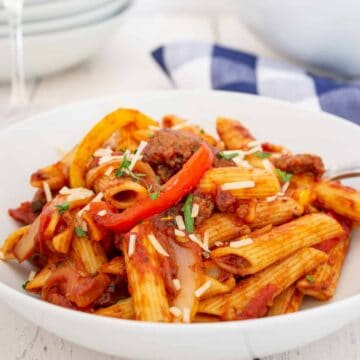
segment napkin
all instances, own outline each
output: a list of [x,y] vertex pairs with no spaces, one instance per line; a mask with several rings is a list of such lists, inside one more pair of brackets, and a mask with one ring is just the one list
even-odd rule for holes
[[347,82],[324,77],[308,72],[304,69],[286,62],[255,55],[218,45],[198,42],[179,42],[162,46],[152,51],[152,56],[171,81],[175,87],[185,89],[212,89],[234,91],[260,95],[296,103],[311,109],[322,110],[345,118],[360,125],[360,84],[355,82]]

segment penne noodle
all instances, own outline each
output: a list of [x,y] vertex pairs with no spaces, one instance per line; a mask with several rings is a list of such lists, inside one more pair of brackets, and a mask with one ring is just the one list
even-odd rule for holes
[[214,322],[218,322],[221,320],[218,317],[205,314],[196,314],[194,319],[193,322],[196,323],[205,323]]
[[50,266],[46,266],[43,268],[38,272],[36,274],[33,279],[27,282],[25,287],[27,291],[36,292],[41,292],[41,290],[45,283],[52,273]]
[[220,117],[216,119],[216,129],[219,135],[220,139],[224,142],[226,149],[232,150],[241,149],[246,146],[250,142],[256,140],[251,134],[247,128],[246,128],[238,121],[226,118]]
[[74,236],[72,243],[73,249],[78,259],[80,259],[82,264],[86,270],[90,274],[95,274],[100,268],[103,264],[107,262],[106,255],[103,248],[101,244],[97,242],[92,242],[86,237]]
[[261,201],[257,203],[256,207],[254,220],[249,225],[252,229],[259,228],[269,225],[279,225],[287,222],[293,219],[302,215],[304,211],[304,207],[291,198],[287,197],[280,197],[271,202],[265,201]]
[[233,290],[236,284],[235,278],[233,276],[229,276],[229,277],[226,281],[222,282],[214,278],[209,276],[205,276],[204,283],[209,282],[210,282],[210,286],[209,287],[205,292],[201,294],[200,299],[201,300],[212,297],[218,295],[228,293]]
[[28,233],[31,225],[27,225],[17,229],[10,234],[5,240],[5,241],[0,250],[2,254],[2,260],[7,260],[14,259],[15,257],[13,253],[14,248],[25,234]]
[[214,246],[216,242],[226,242],[240,236],[245,235],[250,233],[250,228],[239,220],[234,215],[222,213],[216,213],[206,220],[198,227],[197,232],[201,235],[202,239],[207,231],[209,238],[209,246],[210,248]]
[[97,309],[95,312],[96,315],[98,315],[117,318],[124,319],[133,319],[135,318],[135,314],[132,300],[131,298],[127,298],[125,299],[119,300],[117,303],[111,306]]
[[254,169],[248,169],[241,167],[224,167],[220,168],[212,168],[205,173],[199,183],[199,192],[214,194],[219,189],[231,184],[231,189],[228,190],[236,199],[247,199],[268,197],[279,193],[280,189],[280,184],[275,174],[262,169],[252,168]]
[[349,241],[349,236],[343,239],[330,250],[328,254],[329,256],[328,260],[317,268],[306,277],[297,282],[297,288],[305,295],[307,295],[322,301],[328,300],[332,298],[336,290],[337,284],[340,276],[343,263],[348,249]]
[[83,221],[85,221],[87,225],[89,237],[91,241],[100,241],[104,238],[105,234],[105,231],[100,228],[95,222],[94,220],[87,211],[85,211],[82,216]]
[[343,234],[343,229],[339,223],[333,218],[324,214],[310,214],[274,228],[268,232],[254,237],[254,242],[248,245],[236,248],[230,246],[222,247],[212,251],[211,256],[219,266],[232,273],[243,276],[255,273],[276,262],[286,257],[292,253],[302,248],[312,246],[320,242]]
[[115,207],[119,209],[125,209],[129,207],[139,200],[144,199],[148,197],[148,193],[146,188],[137,182],[133,181],[128,178],[122,177],[116,178],[112,178],[104,176],[97,179],[94,183],[94,189],[98,192],[102,192],[106,201]]
[[324,252],[311,248],[306,248],[298,251],[289,257],[269,267],[262,271],[239,282],[230,294],[216,296],[200,302],[198,312],[218,316],[225,320],[246,319],[259,317],[266,314],[268,306],[272,305],[274,298],[300,278],[322,263],[326,261],[328,257]]
[[99,270],[105,273],[117,275],[121,277],[126,278],[126,268],[124,256],[117,256],[112,259],[108,262],[103,264]]
[[268,310],[267,316],[273,316],[296,312],[299,310],[302,303],[303,297],[303,293],[299,291],[296,287],[296,285],[292,285],[275,298],[273,304],[269,308],[269,312]]
[[[164,282],[161,271],[159,260],[159,255],[148,238],[151,229],[148,223],[144,223],[133,229],[131,233],[136,233],[137,237],[136,246],[132,255],[128,256],[129,240],[127,235],[122,243],[122,250],[124,254],[126,267],[128,278],[129,290],[132,297],[135,315],[135,319],[145,321],[150,321],[169,322],[171,318],[169,311],[169,305],[165,290]],[[145,256],[148,261],[143,261]]]
[[52,238],[52,243],[54,250],[58,252],[63,254],[67,254],[69,250],[71,243],[74,231],[74,226],[73,224],[69,224],[64,230]]
[[324,208],[332,210],[337,213],[350,219],[356,221],[360,221],[360,192],[352,188],[342,185],[337,182],[322,181],[316,184],[316,196],[317,202]]

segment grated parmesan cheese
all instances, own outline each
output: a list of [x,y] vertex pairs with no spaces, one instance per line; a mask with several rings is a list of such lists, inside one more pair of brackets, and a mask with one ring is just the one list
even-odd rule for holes
[[189,236],[190,240],[191,240],[197,244],[204,250],[208,252],[210,250],[206,247],[205,247],[204,243],[202,243],[198,236],[194,234],[190,234]]
[[43,184],[42,182],[44,193],[45,193],[46,201],[49,202],[53,199],[51,190],[49,185],[48,182],[44,181],[43,180]]
[[284,183],[281,189],[281,192],[283,196],[286,192],[290,184],[290,182],[288,181]]
[[179,230],[184,230],[186,229],[184,221],[182,215],[177,215],[175,218],[176,223]]
[[240,156],[236,157],[232,159],[235,163],[237,166],[242,167],[249,169],[253,168],[252,167],[250,163],[246,160],[243,160],[243,157],[238,157]]
[[124,155],[108,155],[101,157],[99,160],[99,165],[102,165],[109,162],[116,161],[122,161],[124,159]]
[[161,129],[161,127],[152,125],[150,125],[147,127],[151,130],[152,130],[156,131]]
[[174,230],[175,236],[184,237],[186,236],[185,232],[181,230],[176,229]]
[[83,231],[87,232],[88,230],[88,226],[86,222],[85,221],[81,221],[81,227]]
[[179,279],[176,278],[172,280],[175,288],[178,292],[181,288],[181,284]]
[[210,237],[209,230],[207,230],[204,232],[203,241],[204,247],[207,249],[209,249],[209,239]]
[[32,281],[34,278],[36,274],[36,271],[32,270],[31,270],[28,277],[28,281]]
[[247,146],[251,148],[256,147],[260,147],[258,146],[262,145],[262,141],[258,140],[252,140],[254,141],[249,141],[251,142],[247,143]]
[[86,211],[88,211],[90,207],[90,203],[97,202],[101,201],[103,197],[104,196],[102,192],[99,192],[86,206],[79,211],[76,215],[78,218],[82,217],[83,213]]
[[256,146],[245,152],[246,155],[250,155],[252,154],[260,151],[260,152],[262,151],[262,147],[260,146]]
[[182,312],[183,316],[183,322],[185,323],[189,323],[190,321],[190,309],[186,307],[182,309],[184,310]]
[[94,157],[98,157],[101,158],[107,156],[111,156],[113,152],[113,150],[109,147],[105,147],[107,148],[100,148],[95,151],[93,155]]
[[132,233],[131,233],[129,238],[128,255],[131,256],[132,256],[135,250],[136,236],[136,234]]
[[85,188],[80,187],[78,188],[73,188],[71,189],[65,186],[58,192],[62,195],[67,195],[67,201],[73,201],[85,199],[94,195],[94,192],[92,190]]
[[209,280],[207,281],[194,292],[195,297],[200,298],[211,286],[211,281]]
[[273,171],[273,166],[271,162],[267,159],[263,159],[262,162],[264,169],[269,171]]
[[253,244],[254,241],[250,238],[244,238],[246,239],[237,240],[239,241],[234,241],[230,242],[229,246],[232,248],[237,248],[242,247],[244,246]]
[[220,247],[224,245],[224,243],[220,241],[216,241],[214,244],[215,246]]
[[266,198],[267,203],[268,202],[271,202],[277,199],[278,195],[277,193],[276,195],[270,196]]
[[101,210],[96,214],[99,216],[104,216],[108,213],[107,212],[104,208],[103,210]]
[[157,252],[162,255],[168,257],[169,255],[159,242],[156,237],[152,234],[149,234],[148,237],[149,240]]
[[104,174],[107,176],[110,176],[112,173],[114,169],[113,165],[112,167],[111,165],[105,172]]
[[191,214],[191,218],[196,218],[198,216],[199,212],[200,209],[199,204],[193,204]]
[[172,306],[174,307],[170,307],[169,310],[169,311],[173,316],[177,317],[180,317],[182,314],[182,312],[180,308],[176,307]]
[[174,130],[178,130],[189,126],[189,123],[186,121],[183,122],[173,126],[171,129]]
[[131,160],[131,162],[128,168],[129,171],[132,171],[138,160],[140,160],[141,156],[141,154],[147,145],[147,142],[145,141],[141,141],[137,149],[135,154],[134,155]]
[[255,187],[255,182],[250,180],[248,181],[240,181],[236,182],[224,183],[221,187],[222,190],[233,190],[242,189],[251,188]]

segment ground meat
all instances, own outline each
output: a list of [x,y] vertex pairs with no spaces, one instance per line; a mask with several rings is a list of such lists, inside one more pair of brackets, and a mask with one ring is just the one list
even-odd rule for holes
[[37,216],[37,215],[32,209],[31,202],[22,202],[19,207],[15,209],[9,209],[8,212],[11,217],[16,220],[26,225],[33,223]]
[[232,212],[232,213],[236,211],[237,204],[237,200],[236,199],[230,192],[221,190],[222,189],[218,188],[216,194],[215,199],[215,203],[218,209],[223,212]]
[[143,153],[144,161],[149,163],[160,178],[161,182],[165,182],[173,175],[180,170],[182,166],[193,154],[199,147],[200,142],[196,137],[188,136],[180,132],[168,129],[163,129],[156,132],[155,136],[150,139]]
[[198,226],[200,225],[207,219],[212,215],[214,208],[214,204],[212,199],[211,196],[199,193],[195,193],[193,199],[193,203],[199,205],[199,213],[197,217],[196,218],[195,225]]
[[235,161],[225,159],[218,155],[218,152],[215,157],[214,155],[213,166],[213,167],[217,168],[224,167],[232,167],[237,165],[233,162]]
[[273,161],[274,166],[282,170],[293,174],[306,173],[310,173],[319,178],[324,172],[324,165],[321,158],[318,156],[310,154],[302,154],[294,155],[284,154],[277,158],[271,158],[272,163]]

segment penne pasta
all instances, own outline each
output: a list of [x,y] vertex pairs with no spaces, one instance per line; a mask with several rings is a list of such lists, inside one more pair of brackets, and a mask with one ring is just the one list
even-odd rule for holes
[[[296,312],[299,310],[302,303],[303,297],[303,293],[299,291],[296,287],[296,285],[292,285],[275,298],[273,304],[269,308],[269,312],[268,310],[267,316],[273,316]],[[321,266],[323,265],[318,265]]]
[[350,219],[356,221],[360,221],[360,192],[352,188],[342,185],[337,182],[322,181],[316,184],[316,198],[318,203],[324,208],[332,210],[337,213]]
[[117,318],[124,319],[133,319],[135,318],[135,314],[132,300],[131,298],[127,298],[125,299],[119,300],[116,304],[106,307],[97,309],[95,312],[96,315],[98,315]]
[[205,276],[204,283],[210,282],[209,283],[209,287],[203,292],[199,298],[202,300],[214,296],[222,294],[228,293],[233,290],[236,284],[235,277],[231,276],[226,280],[222,282],[210,276]]
[[100,268],[107,260],[106,255],[102,246],[102,245],[97,242],[92,242],[86,237],[74,236],[72,243],[73,250],[84,267],[89,274],[95,274]]
[[28,233],[30,228],[30,225],[29,225],[17,229],[10,234],[5,240],[5,241],[0,250],[1,251],[3,260],[7,260],[14,259],[15,257],[13,253],[13,251],[15,247],[24,235]]
[[41,292],[41,290],[45,283],[51,275],[52,271],[50,266],[46,266],[43,268],[38,272],[36,274],[33,279],[27,282],[25,286],[26,291],[37,292]]
[[198,227],[198,232],[203,239],[205,233],[207,233],[209,237],[209,248],[213,247],[217,242],[227,242],[237,237],[244,235],[249,234],[251,230],[247,225],[245,225],[238,219],[234,215],[222,213],[216,213],[206,220]]
[[263,198],[277,194],[280,190],[280,184],[275,174],[262,169],[248,169],[241,167],[224,167],[220,168],[214,168],[207,171],[199,182],[199,190],[204,193],[214,194],[219,189],[226,190],[225,185],[232,184],[231,189],[228,190],[235,198],[240,199]]
[[129,179],[123,177],[117,178],[111,178],[107,176],[104,176],[97,179],[94,183],[94,189],[98,192],[102,192],[106,201],[110,204],[119,209],[125,209],[129,207],[136,202],[148,197],[148,193],[146,188],[140,184],[136,182]]
[[101,271],[105,273],[117,275],[123,278],[126,278],[126,269],[125,260],[123,256],[117,256],[112,259],[108,262],[103,264],[100,269]]
[[[126,237],[122,243],[122,248],[125,258],[126,269],[128,276],[129,290],[132,298],[136,320],[151,321],[170,322],[169,305],[165,290],[165,286],[162,276],[158,257],[160,256],[151,243],[148,237],[150,231],[148,223],[143,223],[131,232],[136,233],[137,239],[136,246],[132,255],[128,255],[129,241]],[[144,261],[144,256],[146,257],[147,261]]]
[[307,295],[322,301],[328,300],[332,298],[336,290],[337,285],[341,272],[342,267],[348,248],[349,242],[349,238],[345,237],[329,251],[328,255],[329,255],[328,261],[322,264],[307,276],[297,282],[297,288],[305,295]]
[[264,270],[239,282],[230,294],[216,296],[202,301],[199,306],[199,312],[212,315],[219,316],[226,320],[245,319],[259,317],[266,314],[268,306],[271,306],[275,298],[298,279],[306,274],[320,264],[326,261],[328,257],[324,252],[311,248],[306,248],[300,250],[284,260],[280,261]]
[[239,121],[231,119],[220,117],[216,119],[216,129],[218,133],[220,138],[224,143],[226,148],[230,150],[242,149],[244,147],[250,142],[256,139],[251,135],[248,129],[245,128]]
[[253,243],[238,248],[229,246],[219,248],[211,252],[211,256],[219,266],[232,273],[243,276],[257,272],[277,261],[302,248],[311,246],[323,241],[343,234],[343,229],[339,223],[333,218],[324,214],[310,214],[274,228],[266,233],[258,235],[253,238]]

